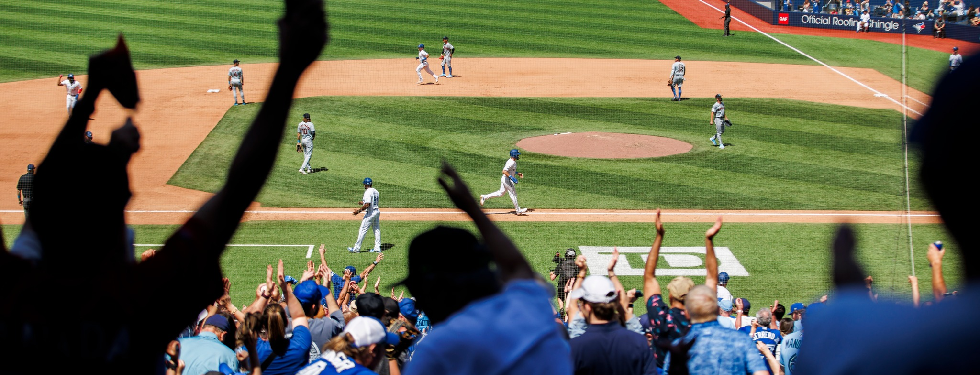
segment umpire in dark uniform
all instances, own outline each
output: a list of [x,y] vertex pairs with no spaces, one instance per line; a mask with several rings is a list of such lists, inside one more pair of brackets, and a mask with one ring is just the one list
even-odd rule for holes
[[731,20],[731,15],[730,2],[726,0],[725,9],[725,14],[720,18],[724,19],[724,32],[723,36],[730,36],[730,31],[729,27]]
[[34,173],[35,166],[32,164],[28,164],[26,173],[20,177],[17,186],[19,204],[24,208],[25,219],[29,213],[30,207],[33,199]]

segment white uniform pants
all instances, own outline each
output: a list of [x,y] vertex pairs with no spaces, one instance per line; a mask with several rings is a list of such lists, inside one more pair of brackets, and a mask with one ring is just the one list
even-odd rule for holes
[[304,156],[304,161],[300,169],[303,170],[303,169],[312,170],[311,163],[311,159],[313,151],[313,147],[312,138],[303,138],[301,142],[303,150]]
[[66,100],[66,107],[70,114],[71,111],[74,107],[77,101],[77,96],[75,95],[67,95]]
[[243,85],[241,81],[237,79],[232,79],[231,81],[232,91],[236,102],[237,104],[238,98],[238,94],[241,93],[242,102],[244,103],[245,101],[243,87]]
[[423,80],[423,77],[421,73],[423,69],[434,78],[437,80],[436,76],[432,70],[429,67],[428,63],[421,63],[417,66],[416,70],[420,84]]
[[379,220],[380,214],[379,210],[374,210],[373,213],[366,213],[362,221],[359,231],[358,237],[353,247],[354,251],[360,251],[363,240],[369,228],[373,226],[374,232],[374,238],[375,242],[373,250],[375,251],[379,251],[381,242],[380,237],[380,227]]
[[508,193],[516,210],[520,210],[518,203],[516,192],[513,183],[508,176],[501,174],[501,185],[499,190],[493,193],[483,196],[484,199],[487,200],[492,198],[499,197],[503,195],[505,191]]

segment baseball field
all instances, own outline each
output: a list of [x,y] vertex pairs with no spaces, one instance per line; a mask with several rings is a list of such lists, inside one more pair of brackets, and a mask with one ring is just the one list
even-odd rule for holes
[[[625,251],[618,268],[627,287],[640,287],[644,255],[653,238],[651,209],[664,208],[670,254],[661,262],[662,286],[676,274],[703,280],[703,232],[718,215],[727,221],[715,244],[728,250],[720,266],[734,275],[729,289],[753,302],[754,310],[773,301],[809,302],[829,291],[829,241],[837,222],[857,222],[860,256],[882,296],[907,301],[910,291],[906,277],[916,270],[923,292],[930,289],[924,247],[935,239],[948,242],[947,281],[953,291],[960,281],[958,253],[916,181],[917,157],[914,147],[906,152],[904,131],[929,108],[930,92],[945,70],[950,42],[910,34],[904,50],[897,36],[834,31],[760,30],[760,21],[736,10],[735,36],[721,38],[718,0],[685,3],[682,10],[675,0],[628,3],[609,1],[536,2],[467,0],[448,5],[414,1],[328,1],[331,42],[300,84],[275,169],[222,259],[236,305],[251,302],[254,285],[264,279],[264,265],[281,258],[296,276],[320,243],[328,245],[327,259],[334,270],[351,263],[360,269],[373,261],[373,254],[349,254],[361,218],[350,215],[363,191],[360,180],[371,176],[381,194],[382,241],[395,244],[369,281],[380,275],[382,288],[405,276],[405,251],[413,236],[437,224],[470,227],[434,182],[441,160],[453,164],[478,195],[496,190],[507,152],[526,138],[592,132],[665,137],[691,145],[688,152],[657,158],[615,158],[635,145],[628,140],[610,148],[605,158],[562,157],[523,149],[518,168],[526,176],[516,188],[521,205],[535,209],[527,216],[514,216],[507,197],[488,201],[486,209],[512,237],[538,272],[548,274],[554,252],[571,247],[590,254],[589,267],[604,268],[613,246]],[[109,132],[131,114],[142,133],[142,150],[131,162],[130,178],[134,195],[126,217],[137,232],[137,252],[156,247],[223,183],[229,162],[264,96],[276,61],[276,21],[283,5],[268,1],[167,1],[111,0],[79,3],[56,0],[25,3],[0,0],[0,107],[6,115],[0,126],[0,184],[12,190],[27,163],[39,164],[65,118],[63,88],[49,84],[60,74],[75,73],[84,86],[87,56],[111,46],[119,32],[126,35],[144,99],[135,114],[124,111],[112,100],[101,100],[90,124],[97,143],[107,142]],[[456,46],[453,78],[441,78],[438,85],[415,85],[416,45],[420,43],[436,58],[444,35]],[[295,152],[295,124],[308,112],[317,128],[312,164],[321,171],[307,175],[297,173],[303,155]],[[733,125],[724,135],[724,151],[707,142],[715,129],[707,124],[715,92],[722,94]],[[227,70],[235,58],[242,60],[249,106],[234,106],[226,85]],[[0,220],[8,246],[19,231],[24,216],[12,195],[0,203]],[[682,101],[674,102],[666,82],[675,55],[682,55],[688,70]],[[956,42],[962,52],[977,51],[977,44]],[[566,144],[569,149],[599,147],[586,142]]]

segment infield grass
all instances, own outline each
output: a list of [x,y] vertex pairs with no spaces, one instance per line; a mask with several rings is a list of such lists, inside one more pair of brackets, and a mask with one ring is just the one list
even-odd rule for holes
[[[786,307],[795,302],[809,303],[830,290],[829,246],[836,224],[778,224],[726,223],[716,238],[716,246],[728,247],[751,276],[734,276],[728,286],[734,295],[750,299],[754,311],[778,298]],[[554,266],[551,260],[556,251],[579,246],[651,246],[654,234],[651,223],[510,222],[500,222],[499,226],[513,239],[536,271],[546,276]],[[345,250],[356,238],[359,221],[243,222],[231,244],[291,244],[314,245],[313,257],[319,265],[317,249],[320,243],[327,244],[327,265],[336,270],[352,264],[360,271],[375,259],[374,253],[350,254]],[[883,298],[909,303],[911,294],[907,276],[911,273],[905,225],[863,224],[855,226],[858,239],[858,259],[875,281],[875,289]],[[265,266],[283,258],[287,274],[298,277],[305,267],[307,248],[289,247],[227,247],[222,259],[224,273],[232,282],[232,298],[236,305],[251,303],[255,286],[265,279]],[[408,245],[414,236],[439,224],[465,228],[476,232],[470,222],[437,223],[427,222],[385,221],[382,210],[382,241],[395,244],[369,278],[369,291],[380,275],[383,295],[390,293],[390,285],[402,279],[407,273],[406,253]],[[957,290],[962,282],[959,248],[948,236],[940,225],[913,225],[916,242],[915,266],[923,301],[932,301],[929,270],[925,257],[926,244],[936,240],[946,243],[947,255],[944,259],[944,275],[950,291]],[[664,246],[704,246],[703,233],[710,225],[703,223],[667,223]],[[172,234],[176,226],[136,225],[136,244],[159,244]],[[622,276],[625,288],[642,288],[642,276]],[[19,230],[19,226],[4,225],[4,235],[9,247]],[[644,263],[639,254],[629,254],[626,258],[632,268],[643,268]],[[593,274],[605,274],[605,265],[589,264]],[[662,276],[658,278],[663,289],[673,277]],[[662,257],[658,269],[671,268]],[[691,277],[697,283],[703,283],[704,277]],[[445,256],[457,256],[451,249]],[[138,254],[149,247],[138,247]],[[365,241],[374,241],[370,233]],[[644,309],[637,304],[638,315]]]
[[[720,31],[700,28],[657,1],[627,2],[608,0],[545,0],[530,2],[515,0],[465,0],[449,3],[414,0],[380,0],[376,1],[327,0],[332,39],[321,59],[408,58],[415,55],[417,43],[431,45],[429,52],[438,54],[441,37],[447,34],[457,48],[457,57],[571,57],[669,59],[680,53],[687,60],[755,62],[814,65],[812,61],[758,34],[743,32],[732,38],[720,38]],[[236,57],[246,64],[277,61],[277,33],[275,22],[282,10],[281,0],[177,0],[173,1],[109,0],[78,1],[58,0],[20,1],[0,0],[0,82],[85,72],[87,56],[112,46],[118,33],[125,34],[137,69],[183,66],[228,64]],[[900,81],[901,51],[898,45],[862,40],[777,34],[779,38],[813,56],[834,65],[872,68]],[[946,54],[909,47],[909,86],[929,92],[940,72],[946,67]]]
[[[469,182],[475,195],[498,190],[500,172],[511,148],[522,138],[564,132],[599,131],[664,136],[694,144],[689,153],[659,158],[606,160],[551,156],[524,151],[517,169],[526,175],[516,189],[522,206],[537,208],[571,208],[800,209],[903,210],[905,201],[899,113],[888,110],[875,110],[775,99],[730,99],[726,104],[730,118],[737,124],[723,135],[727,148],[721,151],[707,142],[715,128],[705,123],[712,100],[696,99],[674,102],[664,99],[466,98],[368,97],[323,97],[296,100],[280,149],[280,157],[258,201],[269,207],[351,207],[363,195],[362,178],[372,176],[381,195],[382,207],[450,207],[435,178],[442,159],[454,165]],[[233,107],[168,183],[212,193],[223,184],[228,165],[258,107]],[[295,125],[304,111],[312,114],[317,130],[312,165],[330,170],[302,176],[298,171],[303,155],[295,152]],[[929,208],[918,188],[913,186],[912,209]],[[488,208],[510,208],[509,198],[488,201]],[[806,110],[807,118],[798,117]]]

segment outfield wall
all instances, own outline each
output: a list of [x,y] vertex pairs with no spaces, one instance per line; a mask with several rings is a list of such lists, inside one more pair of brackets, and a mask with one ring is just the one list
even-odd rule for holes
[[[839,15],[820,13],[807,13],[795,11],[777,11],[767,6],[752,0],[731,0],[732,5],[767,23],[778,26],[788,26],[855,31],[859,20],[858,16]],[[900,33],[904,31],[909,34],[931,35],[934,25],[934,20],[919,20],[872,17],[869,26],[869,32],[888,33]],[[947,22],[946,30],[948,38],[972,42],[980,42],[980,28]]]

